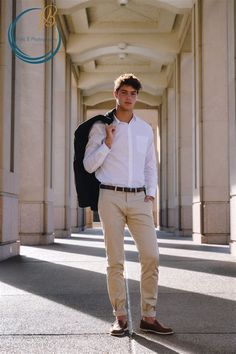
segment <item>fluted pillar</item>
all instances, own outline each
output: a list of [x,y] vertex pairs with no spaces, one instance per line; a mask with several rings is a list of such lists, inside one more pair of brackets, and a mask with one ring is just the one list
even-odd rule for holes
[[168,217],[167,226],[169,231],[173,231],[177,228],[176,207],[176,195],[175,172],[175,156],[176,158],[175,149],[175,96],[176,98],[174,86],[167,89],[167,113],[168,111],[167,118],[167,140],[166,144],[167,152],[166,150],[167,166],[167,178],[168,184],[167,207],[167,213]]
[[179,108],[179,147],[178,151],[179,155],[179,190],[180,198],[179,196],[180,208],[180,222],[179,229],[182,235],[192,235],[192,118],[192,87],[193,83],[192,74],[192,53],[182,52],[179,59],[180,80],[179,85],[179,101],[180,99]]
[[68,54],[66,54],[66,104],[65,137],[65,229],[70,237],[71,233],[71,228],[72,224],[71,215],[71,201],[72,195],[71,191],[72,179],[72,169],[73,163],[72,148],[73,144],[72,137],[71,111],[71,71],[72,65],[71,60]]
[[[77,123],[75,127],[76,129],[77,127],[77,126],[85,120],[83,106],[83,98],[81,89],[77,88]],[[77,213],[77,227],[79,230],[83,230],[85,226],[85,209],[78,206]],[[77,198],[76,191],[74,187],[74,192],[77,200]],[[74,139],[74,134],[73,136],[73,141]],[[77,201],[77,206],[78,204],[78,199]]]
[[0,71],[0,261],[19,254],[18,225],[18,204],[19,182],[19,168],[18,164],[19,152],[19,122],[17,113],[15,109],[15,58],[11,51],[7,42],[7,34],[8,26],[15,16],[15,10],[14,1],[0,1],[0,10]]
[[191,53],[182,53],[176,57],[175,64],[173,68],[173,75],[163,101],[162,112],[162,157],[162,207],[162,216],[162,226],[178,235],[186,235],[191,234],[192,219],[191,215],[192,207],[192,149],[191,145],[192,133],[191,121],[192,109],[191,89],[192,85],[192,58]]
[[[20,194],[19,213],[20,239],[22,244],[44,244],[53,243],[54,239],[53,206],[53,180],[52,171],[53,167],[52,134],[53,125],[52,116],[53,105],[52,86],[52,81],[53,61],[36,65],[17,60],[16,67],[16,107],[17,117],[20,122],[20,137],[21,141],[20,150]],[[18,35],[25,39],[28,34],[42,36],[42,40],[36,42],[32,39],[22,42],[22,48],[27,52],[44,54],[48,49],[52,42],[50,38],[49,30],[39,32],[38,23],[35,16],[29,15],[26,21],[22,21],[18,29]],[[22,0],[21,2],[17,2],[18,8],[18,13],[29,7],[29,1]],[[30,2],[32,7],[37,7],[42,5],[41,1],[34,0]]]
[[229,184],[228,123],[227,81],[228,77],[227,70],[227,1],[207,0],[209,1],[197,1],[194,6],[193,19],[193,27],[194,71],[194,102],[193,127],[194,131],[193,144],[193,157],[194,159],[193,168],[193,237],[195,241],[202,243],[210,243],[227,244],[229,241]]
[[56,102],[54,110],[54,155],[55,159],[54,168],[54,205],[55,235],[58,237],[70,236],[70,232],[66,227],[66,211],[65,204],[66,184],[65,173],[66,165],[66,55],[64,47],[62,45],[60,50],[54,58],[54,78],[53,89],[55,102]]
[[[78,103],[77,81],[72,71],[71,76],[71,117],[72,121],[71,138],[71,151],[72,161],[73,159],[74,151],[74,132],[78,124],[78,107],[79,101]],[[70,166],[71,170],[71,204],[72,202],[71,209],[71,220],[73,231],[79,231],[78,218],[78,212],[79,214],[78,207],[77,198],[74,180],[73,163],[73,160],[72,162]]]
[[165,90],[162,98],[162,102],[160,110],[160,124],[159,128],[160,134],[160,174],[159,178],[160,184],[160,225],[163,229],[168,227],[168,176],[167,169],[168,171],[167,160],[168,156],[167,155],[167,94]]
[[236,64],[235,60],[236,54],[236,5],[234,0],[228,0],[228,66],[228,78],[229,82],[228,87],[228,98],[229,120],[229,149],[230,171],[230,237],[231,235],[230,243],[231,253],[236,255],[236,157],[236,107]]

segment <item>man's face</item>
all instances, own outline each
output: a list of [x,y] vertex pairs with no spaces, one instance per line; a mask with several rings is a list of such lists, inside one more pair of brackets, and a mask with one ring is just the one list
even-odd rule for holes
[[120,106],[123,110],[128,111],[132,111],[137,100],[137,98],[138,92],[131,86],[127,85],[123,85],[116,91],[114,91],[114,97],[116,98],[116,102],[118,106]]

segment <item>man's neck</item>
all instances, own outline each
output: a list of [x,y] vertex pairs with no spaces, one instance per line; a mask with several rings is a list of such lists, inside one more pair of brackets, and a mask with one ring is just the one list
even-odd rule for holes
[[133,116],[133,111],[127,111],[123,110],[119,107],[116,107],[116,111],[115,114],[118,119],[123,122],[129,123],[131,120]]

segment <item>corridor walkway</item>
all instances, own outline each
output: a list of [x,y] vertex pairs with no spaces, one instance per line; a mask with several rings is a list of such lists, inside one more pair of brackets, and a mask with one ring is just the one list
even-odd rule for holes
[[76,234],[70,239],[56,239],[55,244],[48,246],[22,246],[20,256],[1,262],[0,267],[0,353],[52,354],[56,353],[65,354],[96,354],[161,353],[165,354],[180,353],[214,353],[227,354],[236,353],[236,259],[230,255],[228,246],[195,245],[190,238],[173,237],[169,234],[158,231],[160,254],[159,319],[174,328],[175,332],[174,336],[162,336],[142,334],[138,329],[140,316],[139,303],[139,269],[138,256],[134,243],[127,233],[125,238],[126,258],[126,270],[128,301],[130,315],[129,326],[130,335],[122,338],[113,338],[108,333],[113,317],[106,289],[105,266],[106,262],[101,229],[95,229]]

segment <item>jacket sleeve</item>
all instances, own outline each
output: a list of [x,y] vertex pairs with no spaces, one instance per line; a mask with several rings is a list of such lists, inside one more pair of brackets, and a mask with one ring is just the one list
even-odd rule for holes
[[146,194],[155,198],[156,191],[157,185],[157,167],[155,150],[153,138],[153,134],[152,132],[151,141],[150,140],[149,143],[147,150],[145,162],[145,168],[144,172],[145,178]]
[[110,152],[110,148],[104,142],[106,134],[105,131],[105,125],[102,123],[95,123],[91,129],[89,134],[89,138],[88,142],[86,146],[83,162],[85,170],[89,173],[92,173],[96,171],[103,163],[106,157],[109,153]]

